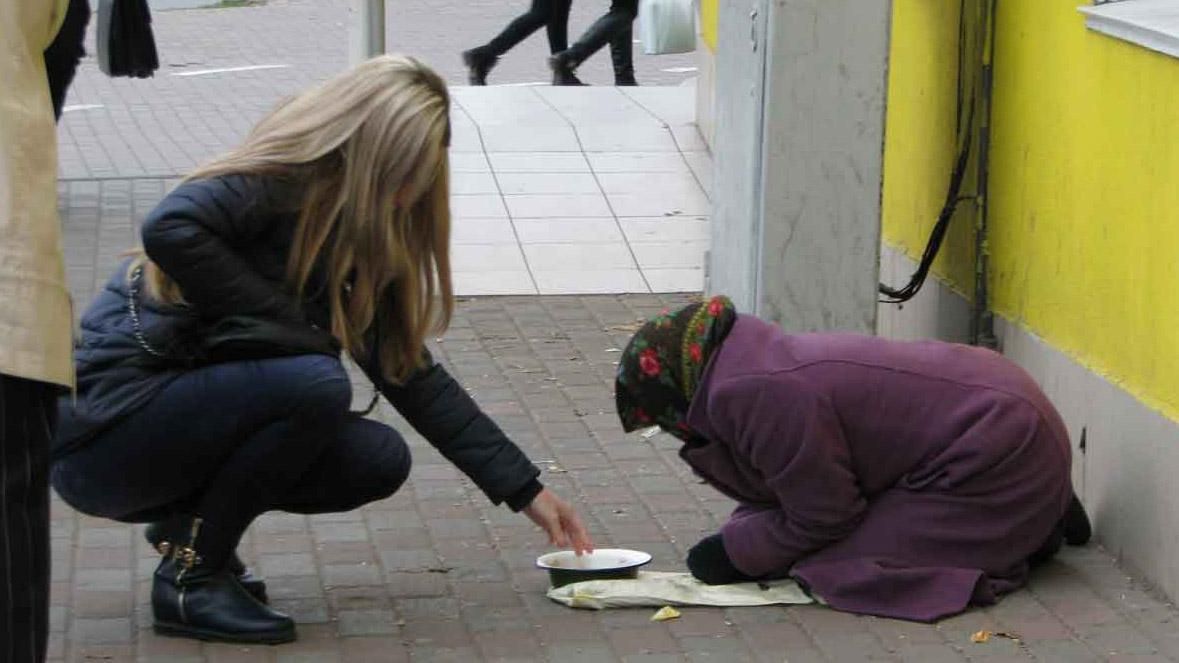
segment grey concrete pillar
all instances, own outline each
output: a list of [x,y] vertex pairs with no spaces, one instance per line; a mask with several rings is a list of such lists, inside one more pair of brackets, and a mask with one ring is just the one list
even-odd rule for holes
[[709,291],[729,293],[741,308],[777,322],[789,331],[842,330],[874,333],[879,263],[884,111],[891,3],[887,0],[738,0],[721,3],[717,60],[713,244],[709,259]]
[[349,7],[349,63],[355,65],[385,52],[386,18],[385,0],[351,0]]

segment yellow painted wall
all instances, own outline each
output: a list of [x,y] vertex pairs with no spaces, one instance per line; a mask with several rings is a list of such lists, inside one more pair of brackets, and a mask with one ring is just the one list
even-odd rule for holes
[[701,35],[702,39],[709,49],[715,52],[717,47],[718,22],[719,12],[719,0],[701,0],[700,7],[701,29]]
[[[1074,0],[1037,0],[1033,2],[1000,2],[996,25],[994,103],[992,127],[990,240],[993,308],[1172,417],[1179,420],[1179,110],[1179,60],[1088,30]],[[885,240],[917,255],[941,200],[952,147],[946,142],[951,130],[942,118],[954,95],[952,64],[931,65],[925,55],[957,37],[951,0],[896,0],[895,7],[885,165]],[[961,227],[940,264],[940,273],[968,290],[969,229]]]

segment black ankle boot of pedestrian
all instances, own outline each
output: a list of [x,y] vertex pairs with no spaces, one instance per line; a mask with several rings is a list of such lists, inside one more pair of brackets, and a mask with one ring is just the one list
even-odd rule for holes
[[628,31],[619,38],[611,41],[610,46],[610,51],[614,75],[615,86],[638,86],[634,71],[633,60],[633,47],[631,43],[631,33]]
[[226,569],[206,562],[197,551],[198,533],[201,521],[193,520],[192,534],[187,545],[177,547],[162,560],[153,577],[152,598],[155,631],[162,635],[192,638],[202,640],[241,643],[280,644],[295,640],[295,625],[291,618],[270,608],[258,601],[238,583],[234,575]]
[[552,84],[555,86],[582,86],[586,85],[574,74],[575,67],[564,54],[559,54],[552,56],[549,60],[549,65],[553,73],[553,79]]
[[468,83],[473,86],[485,86],[487,77],[489,73],[498,62],[498,57],[486,53],[477,48],[462,52],[462,58],[464,63],[468,69]]
[[[145,530],[145,538],[153,548],[166,558],[174,548],[187,538],[187,525],[192,519],[175,518],[170,520],[150,523]],[[264,604],[269,603],[265,582],[260,578],[256,577],[235,552],[228,559],[226,569],[236,576],[238,583],[255,598]]]

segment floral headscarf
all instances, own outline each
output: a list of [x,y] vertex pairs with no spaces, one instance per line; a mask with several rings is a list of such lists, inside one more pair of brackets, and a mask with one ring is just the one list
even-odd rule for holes
[[711,356],[728,334],[737,318],[736,309],[727,297],[717,296],[704,303],[691,305],[675,311],[665,311],[648,322],[635,334],[622,356],[616,377],[616,406],[623,428],[628,432],[651,426],[658,426],[685,441],[696,441],[685,423],[688,410],[702,374]]

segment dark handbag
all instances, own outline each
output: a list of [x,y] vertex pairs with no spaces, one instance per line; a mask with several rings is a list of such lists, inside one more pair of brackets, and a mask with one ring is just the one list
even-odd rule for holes
[[159,67],[158,55],[152,30],[150,10],[146,0],[98,0],[96,34],[97,57],[100,70],[108,76],[144,78],[151,77]]
[[313,325],[249,316],[226,316],[185,339],[172,339],[168,348],[160,348],[148,341],[144,333],[140,313],[139,294],[143,271],[142,266],[136,266],[129,275],[128,310],[137,344],[150,355],[166,364],[189,368],[211,364],[313,354],[318,354],[336,357],[340,356],[340,343],[331,334]]

